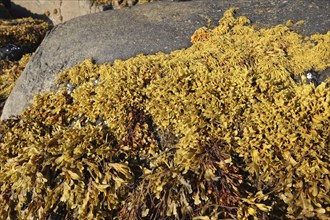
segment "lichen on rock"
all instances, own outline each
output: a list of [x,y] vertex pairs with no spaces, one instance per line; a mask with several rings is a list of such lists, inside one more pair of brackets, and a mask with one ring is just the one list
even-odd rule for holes
[[[313,218],[326,219],[330,212],[329,199],[330,184],[329,169],[330,119],[330,94],[329,81],[316,85],[307,82],[304,73],[311,70],[320,72],[330,67],[330,32],[304,37],[281,25],[267,29],[254,29],[247,18],[234,16],[235,9],[228,10],[215,29],[204,28],[197,30],[192,37],[193,45],[189,48],[175,51],[169,54],[139,55],[127,60],[117,60],[112,64],[97,65],[88,60],[58,75],[58,90],[36,96],[33,103],[19,118],[3,121],[1,125],[0,166],[0,214],[1,218],[80,219],[220,219],[226,218],[247,219],[296,219]],[[298,83],[294,79],[297,75],[303,79]]]

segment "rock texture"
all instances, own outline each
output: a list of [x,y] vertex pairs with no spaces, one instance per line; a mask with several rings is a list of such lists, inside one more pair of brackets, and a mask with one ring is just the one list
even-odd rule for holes
[[11,6],[11,0],[0,0],[0,4],[3,4],[6,8],[10,8]]
[[295,22],[301,20],[305,21],[304,25],[292,27],[302,34],[311,34],[317,32],[326,33],[330,26],[330,19],[328,13],[330,6],[329,0],[313,0],[309,1],[301,0],[292,1],[276,0],[259,1],[255,0],[233,0],[229,1],[209,0],[201,1],[167,2],[158,2],[112,11],[108,11],[84,16],[70,20],[55,27],[44,40],[31,59],[8,99],[5,106],[1,119],[6,119],[13,115],[19,115],[31,102],[35,94],[48,91],[54,86],[55,76],[58,72],[69,68],[87,58],[92,58],[98,63],[111,62],[117,59],[127,59],[140,53],[151,54],[161,51],[168,53],[174,50],[190,46],[190,37],[195,30],[208,24],[208,19],[212,20],[214,25],[221,18],[224,11],[232,7],[239,7],[238,15],[247,15],[257,26],[271,26],[285,22],[290,19]]
[[18,14],[21,16],[31,16],[31,12],[35,15],[40,15],[35,18],[40,18],[40,16],[46,15],[55,25],[73,18],[88,14],[97,12],[102,11],[102,6],[97,6],[99,5],[92,4],[90,0],[37,0],[33,1],[19,0],[12,0],[12,12]]
[[9,9],[11,5],[10,0],[0,0],[0,19],[6,19],[10,18],[10,15],[8,9]]

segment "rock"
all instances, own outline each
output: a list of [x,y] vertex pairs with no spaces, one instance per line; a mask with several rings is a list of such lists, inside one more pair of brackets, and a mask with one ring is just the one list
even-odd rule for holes
[[8,10],[11,6],[11,4],[10,0],[0,0],[0,19],[8,19],[10,18],[10,14]]
[[6,8],[10,8],[11,6],[11,1],[9,0],[0,0],[0,4],[3,4]]
[[14,44],[9,43],[5,45],[6,46],[0,48],[0,59],[17,60],[19,60],[23,55],[24,51],[18,46]]
[[[70,19],[84,15],[102,11],[114,9],[120,9],[124,7],[131,6],[138,4],[141,4],[156,0],[111,0],[107,3],[102,0],[67,0],[47,1],[45,0],[31,1],[13,0],[13,6],[11,12],[16,15],[16,17],[31,17],[44,20],[51,21],[54,25],[70,20]],[[159,1],[168,1],[166,0],[157,0]]]
[[36,1],[32,1],[12,0],[12,14],[17,14],[21,16],[31,16],[36,18],[40,18],[43,16],[47,16],[53,23],[55,25],[73,18],[88,14],[102,11],[102,6],[93,4],[88,0],[66,0],[48,1],[44,0]]
[[31,102],[35,94],[48,91],[53,88],[56,74],[88,58],[93,58],[97,63],[112,62],[116,59],[127,59],[138,54],[153,54],[159,51],[168,53],[174,50],[191,46],[190,37],[196,29],[208,25],[208,19],[212,20],[214,25],[227,9],[233,7],[239,7],[238,15],[247,15],[256,25],[268,27],[285,22],[290,19],[295,22],[301,20],[305,21],[304,25],[291,27],[303,34],[311,34],[316,32],[325,33],[329,30],[330,22],[327,15],[330,8],[330,3],[326,0],[316,0],[310,1],[300,0],[294,1],[272,0],[262,2],[255,0],[220,1],[216,0],[203,0],[204,1],[166,2],[158,2],[117,10],[112,10],[88,15],[73,19],[57,26],[49,33],[35,53],[17,82],[5,105],[1,119],[7,119],[12,115],[19,115]]

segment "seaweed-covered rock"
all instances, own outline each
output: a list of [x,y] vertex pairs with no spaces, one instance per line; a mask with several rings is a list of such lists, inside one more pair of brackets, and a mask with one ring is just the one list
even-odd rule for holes
[[48,30],[50,29],[51,25],[43,21],[29,18],[22,19],[14,19],[0,20],[0,111],[1,113],[5,102],[11,91],[14,86],[17,79],[21,74],[26,64],[29,59],[30,55],[22,57],[24,54],[33,52],[38,46]]
[[204,1],[172,2],[159,2],[141,5],[120,10],[109,11],[80,17],[59,25],[50,32],[34,55],[7,101],[1,118],[5,119],[12,115],[18,115],[31,103],[33,95],[47,91],[54,85],[55,75],[62,70],[67,69],[87,58],[93,58],[97,63],[112,62],[116,59],[126,59],[140,53],[151,54],[160,51],[169,52],[175,49],[184,48],[190,45],[190,35],[198,28],[208,24],[211,19],[210,25],[215,24],[221,16],[222,12],[232,6],[240,6],[240,14],[247,14],[256,25],[263,26],[269,26],[286,22],[289,18],[293,21],[305,20],[305,24],[291,27],[305,34],[309,34],[317,32],[325,33],[330,25],[327,16],[330,5],[329,1],[316,0],[312,3],[303,0],[293,1],[268,1],[259,4],[259,1],[228,1],[206,0]]
[[30,18],[24,18],[22,19],[12,19],[0,20],[0,59],[4,59],[8,58],[12,59],[17,60],[24,54],[28,52],[33,52],[41,42],[45,35],[47,31],[51,28],[50,24],[41,20],[34,19]]
[[[233,8],[225,12],[218,26],[198,29],[191,37],[193,46],[166,54],[160,52],[154,55],[138,55],[125,61],[117,60],[110,64],[95,64],[89,59],[57,75],[58,90],[35,96],[34,102],[18,118],[2,121],[0,125],[0,215],[2,219],[134,219],[163,220],[192,219],[196,220],[229,219],[328,219],[330,212],[330,176],[329,153],[330,127],[330,78],[326,77],[324,82],[318,85],[308,82],[304,74],[309,71],[313,74],[330,68],[330,32],[303,37],[284,25],[260,29],[251,26],[249,19],[243,16],[235,17]],[[300,77],[302,82],[296,83],[294,77]]]

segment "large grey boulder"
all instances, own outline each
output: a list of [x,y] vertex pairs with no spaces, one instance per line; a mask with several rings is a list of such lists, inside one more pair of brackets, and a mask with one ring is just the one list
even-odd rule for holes
[[191,46],[190,37],[195,30],[208,24],[208,19],[212,20],[214,25],[222,16],[224,11],[232,7],[239,7],[238,15],[247,15],[252,21],[260,26],[272,26],[280,23],[284,23],[289,19],[295,21],[304,20],[305,24],[297,27],[298,31],[304,34],[311,34],[317,32],[325,33],[329,30],[330,24],[329,12],[330,4],[329,0],[297,0],[293,1],[275,0],[262,1],[256,0],[232,0],[228,1],[216,0],[202,0],[204,1],[164,2],[158,2],[112,11],[107,11],[76,18],[55,27],[46,37],[31,59],[6,102],[1,119],[6,119],[13,115],[18,115],[30,104],[35,94],[48,91],[54,86],[55,75],[61,71],[69,68],[87,58],[92,58],[98,63],[111,62],[117,59],[127,59],[138,54],[153,54],[159,51],[168,53],[174,50]]

